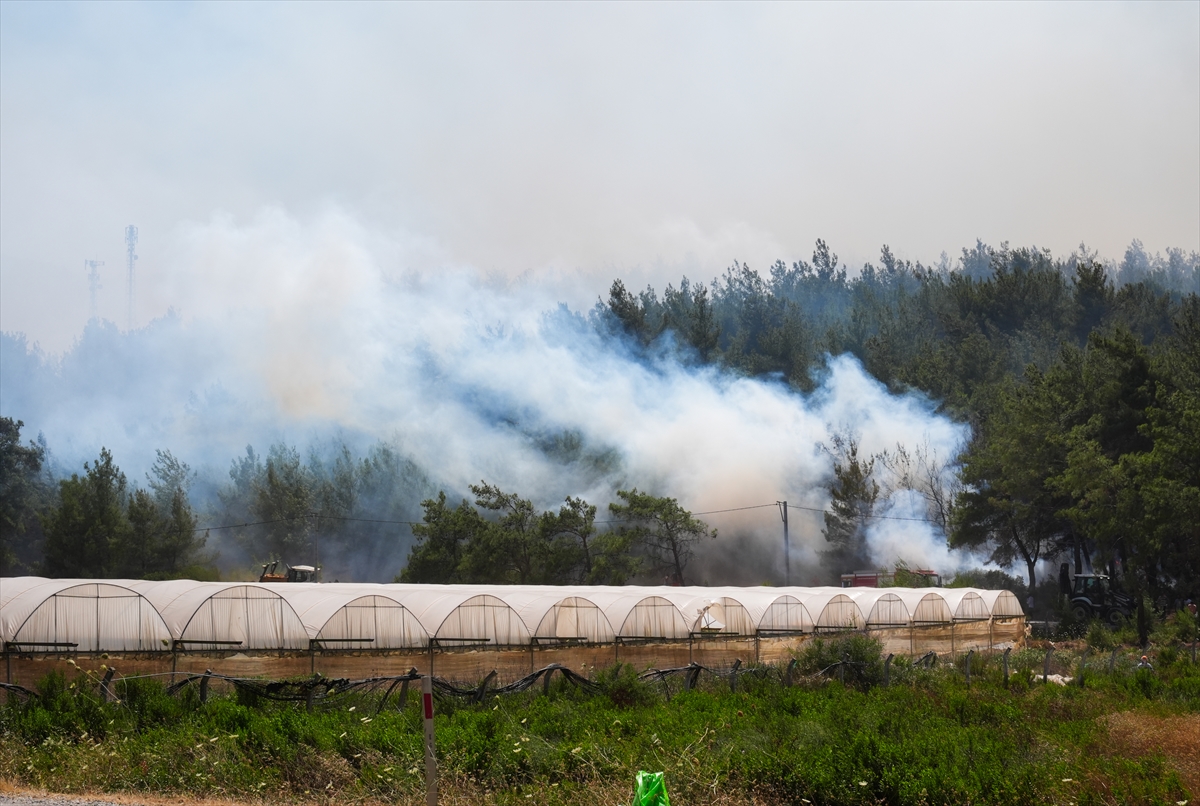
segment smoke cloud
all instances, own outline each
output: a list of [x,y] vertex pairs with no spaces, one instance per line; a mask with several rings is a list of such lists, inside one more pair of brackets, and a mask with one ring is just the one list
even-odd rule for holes
[[[779,380],[743,377],[682,359],[668,343],[650,356],[596,332],[586,317],[599,289],[582,287],[569,275],[526,275],[511,281],[459,266],[433,274],[404,268],[427,246],[415,238],[380,235],[335,210],[303,222],[271,209],[244,226],[223,218],[181,228],[173,239],[168,269],[146,280],[143,290],[166,315],[131,333],[95,320],[62,356],[43,355],[17,335],[4,334],[1,404],[5,415],[25,420],[27,434],[44,433],[59,467],[70,473],[106,445],[133,480],[140,480],[161,447],[198,469],[204,490],[226,481],[230,462],[251,443],[260,451],[280,440],[305,449],[342,442],[360,450],[381,439],[393,445],[452,496],[484,478],[550,509],[572,494],[605,507],[626,486],[674,497],[720,530],[719,539],[704,546],[694,574],[713,583],[782,582],[782,526],[775,506],[731,512],[711,512],[787,501],[802,508],[791,513],[793,582],[812,582],[796,569],[816,564],[832,460],[819,446],[833,432],[855,434],[864,453],[922,446],[942,457],[955,457],[968,435],[966,428],[937,413],[935,403],[915,394],[893,395],[850,357],[829,357],[811,394],[801,395]],[[875,559],[952,570],[943,539],[925,523],[880,520],[869,532]],[[921,518],[924,508],[910,493],[898,492],[883,507],[889,514]],[[404,559],[400,549],[372,573],[389,581]]]

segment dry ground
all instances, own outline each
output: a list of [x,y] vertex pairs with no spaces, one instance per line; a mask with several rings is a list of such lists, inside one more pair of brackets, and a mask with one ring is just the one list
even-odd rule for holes
[[1157,752],[1162,753],[1190,792],[1200,797],[1200,714],[1162,717],[1144,713],[1123,712],[1109,715],[1103,718],[1109,728],[1109,743],[1126,756],[1142,756]]

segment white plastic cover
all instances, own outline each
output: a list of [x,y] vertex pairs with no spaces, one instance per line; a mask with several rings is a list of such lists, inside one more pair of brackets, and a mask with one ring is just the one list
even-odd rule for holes
[[145,651],[170,648],[172,639],[184,641],[183,649],[305,650],[311,638],[326,641],[325,648],[410,649],[427,648],[433,636],[442,646],[527,646],[532,638],[609,643],[616,637],[686,641],[690,634],[749,635],[764,633],[927,625],[1024,616],[1019,603],[1009,591],[916,588],[751,588],[443,585],[276,583],[231,583],[187,581],[63,580],[23,577],[0,579],[0,629],[6,642],[76,643],[78,651]]

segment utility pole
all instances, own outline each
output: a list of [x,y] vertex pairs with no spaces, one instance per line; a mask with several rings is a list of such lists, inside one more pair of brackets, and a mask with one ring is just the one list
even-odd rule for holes
[[90,312],[89,321],[97,318],[97,293],[102,287],[98,270],[98,267],[105,265],[104,261],[85,259],[84,264],[88,279],[90,300]]
[[125,228],[125,239],[127,250],[128,297],[127,304],[127,328],[132,331],[134,324],[134,265],[138,257],[135,252],[138,239],[138,228],[132,224]]
[[790,556],[789,535],[788,512],[788,505],[786,501],[777,502],[783,523],[785,572],[785,586],[790,586]]

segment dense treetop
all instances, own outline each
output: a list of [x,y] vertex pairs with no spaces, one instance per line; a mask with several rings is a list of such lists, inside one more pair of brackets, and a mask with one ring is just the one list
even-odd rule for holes
[[[927,500],[929,517],[952,545],[982,548],[1001,568],[1016,564],[1033,584],[1039,560],[1065,556],[1080,570],[1088,561],[1154,598],[1200,594],[1200,257],[1174,249],[1151,257],[1136,240],[1118,264],[1105,265],[1084,247],[1064,259],[1033,248],[976,246],[931,267],[898,259],[885,245],[878,261],[852,274],[822,240],[809,261],[777,262],[762,273],[737,261],[708,284],[691,281],[633,292],[618,278],[589,314],[584,325],[623,349],[752,376],[776,377],[800,390],[812,390],[829,356],[850,353],[894,392],[924,394],[951,417],[970,424],[973,437],[960,458],[862,453],[851,434],[837,435],[830,450],[835,461],[825,526],[827,575],[867,561],[862,533],[874,513],[885,471]],[[107,450],[68,479],[48,476],[45,440],[21,445],[20,423],[5,417],[0,442],[0,562],[3,573],[146,576],[203,573],[205,567],[361,551],[367,564],[396,551],[395,527],[412,523],[403,580],[436,582],[563,582],[688,581],[687,562],[713,532],[662,491],[619,490],[603,522],[596,522],[597,506],[569,496],[556,511],[540,511],[527,499],[482,480],[457,506],[435,483],[438,468],[422,468],[384,442],[359,456],[348,448],[306,456],[284,443],[232,460],[228,479],[199,511],[205,523],[245,524],[221,550],[238,555],[233,564],[214,555],[190,499],[191,471],[163,447],[144,488],[126,479]]]

